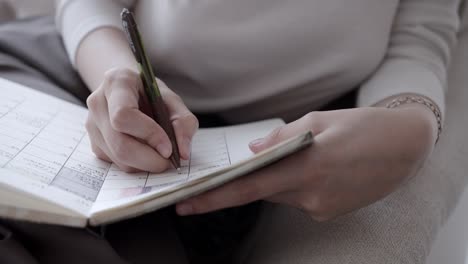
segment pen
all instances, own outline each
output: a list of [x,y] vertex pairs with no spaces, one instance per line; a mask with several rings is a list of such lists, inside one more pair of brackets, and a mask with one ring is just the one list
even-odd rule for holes
[[124,8],[121,14],[123,28],[126,34],[129,44],[137,62],[146,95],[148,98],[151,105],[154,119],[163,129],[167,134],[171,142],[172,148],[172,152],[170,159],[174,167],[178,170],[180,170],[180,156],[174,130],[169,118],[168,112],[163,100],[152,69],[143,46],[142,38],[133,15],[127,8]]

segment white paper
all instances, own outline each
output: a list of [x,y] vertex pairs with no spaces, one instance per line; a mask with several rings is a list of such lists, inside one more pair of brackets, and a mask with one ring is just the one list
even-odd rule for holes
[[112,164],[97,159],[91,150],[90,142],[84,128],[87,112],[85,108],[73,105],[2,79],[0,79],[0,154],[0,182],[11,186],[22,185],[17,188],[42,198],[89,215],[94,211],[128,202],[138,196],[154,192],[201,177],[252,155],[247,144],[252,140],[265,135],[275,127],[282,124],[280,120],[271,120],[248,125],[213,129],[202,129],[198,131],[193,140],[190,160],[182,162],[182,171],[170,170],[160,174],[154,174],[146,172],[131,174],[125,173]]

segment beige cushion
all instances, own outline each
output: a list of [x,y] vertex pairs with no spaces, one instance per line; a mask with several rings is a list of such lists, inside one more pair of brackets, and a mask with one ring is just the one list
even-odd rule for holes
[[432,243],[438,231],[456,204],[468,181],[468,139],[468,117],[466,106],[468,99],[467,79],[468,59],[468,38],[465,34],[461,39],[460,46],[454,57],[450,80],[445,131],[433,155],[417,176],[386,198],[372,205],[327,223],[317,223],[295,209],[277,206],[271,206],[265,210],[256,229],[252,236],[251,247],[243,253],[245,263],[316,263],[327,264],[344,263],[355,264],[394,263],[424,264]]
[[[447,112],[445,130],[434,153],[417,175],[392,194],[376,203],[330,222],[322,223],[315,222],[295,209],[277,206],[271,206],[263,213],[259,224],[252,235],[251,248],[243,252],[244,263],[318,263],[325,264],[344,263],[355,264],[393,263],[423,264],[439,229],[445,222],[457,203],[468,182],[468,73],[468,26],[465,18],[458,47],[454,52],[450,73],[447,100]],[[468,14],[467,6],[464,14]]]

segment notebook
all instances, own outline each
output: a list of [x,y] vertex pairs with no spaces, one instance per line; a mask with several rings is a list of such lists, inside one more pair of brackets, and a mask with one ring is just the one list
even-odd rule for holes
[[87,115],[87,109],[39,92],[10,81],[0,78],[0,217],[21,220],[77,227],[109,223],[141,215],[167,206],[225,183],[267,165],[276,161],[312,144],[313,137],[310,132],[297,136],[255,155],[248,149],[248,143],[252,140],[266,135],[275,128],[285,124],[281,119],[271,119],[242,125],[205,129],[201,129],[195,134],[191,148],[190,159],[182,162],[181,170],[170,169],[159,174],[144,172],[128,174],[122,171],[115,165],[96,158],[91,149],[90,142],[84,125]]

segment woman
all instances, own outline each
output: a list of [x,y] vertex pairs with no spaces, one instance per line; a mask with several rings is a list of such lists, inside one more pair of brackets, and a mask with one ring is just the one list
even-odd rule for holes
[[[70,57],[93,94],[87,99],[90,112],[87,126],[96,156],[116,163],[124,170],[162,171],[169,166],[167,158],[172,152],[169,140],[161,128],[139,110],[141,85],[134,59],[120,27],[118,12],[125,6],[134,8],[151,58],[157,70],[171,114],[182,157],[188,158],[191,138],[198,126],[196,117],[188,110],[218,114],[232,122],[243,122],[263,118],[280,116],[291,123],[250,144],[252,151],[256,152],[309,129],[316,135],[315,145],[306,152],[237,181],[179,204],[176,211],[181,215],[198,214],[263,199],[298,207],[318,220],[326,220],[376,201],[389,193],[418,169],[430,153],[440,133],[444,106],[444,88],[450,48],[454,43],[457,25],[456,12],[457,1],[388,1],[384,3],[372,1],[337,1],[305,1],[264,3],[222,2],[108,1],[66,1],[59,7],[57,23],[61,29]],[[358,85],[359,89],[358,108],[326,112],[312,112]],[[134,157],[128,153],[146,153]]]
[[[368,205],[388,195],[418,170],[430,154],[442,130],[446,74],[451,48],[456,41],[458,0],[432,1],[409,0],[377,1],[366,0],[288,1],[87,1],[61,1],[58,7],[56,20],[71,60],[92,93],[86,101],[90,110],[87,127],[94,151],[99,158],[113,162],[126,171],[145,170],[159,172],[171,166],[167,159],[172,151],[167,135],[143,111],[140,80],[134,59],[122,30],[118,14],[125,6],[134,10],[148,51],[157,73],[158,80],[171,115],[182,158],[188,159],[191,139],[198,127],[198,120],[192,112],[215,114],[232,123],[244,122],[271,117],[282,117],[288,124],[249,144],[250,149],[255,153],[309,129],[315,134],[314,146],[274,165],[213,190],[177,204],[176,211],[181,216],[201,214],[263,200],[299,208],[315,220],[324,221]],[[316,111],[331,101],[356,88],[358,92],[357,108],[330,111]]]

